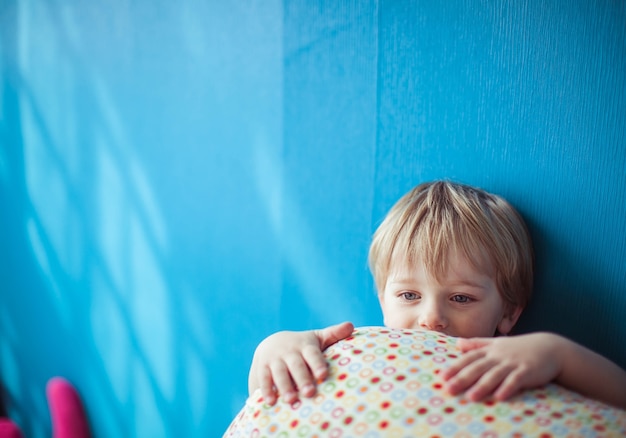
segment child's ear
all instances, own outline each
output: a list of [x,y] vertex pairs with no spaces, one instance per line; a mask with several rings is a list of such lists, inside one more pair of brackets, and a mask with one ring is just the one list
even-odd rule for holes
[[500,322],[497,327],[498,331],[501,335],[505,335],[509,333],[515,325],[523,310],[524,307],[518,306],[507,312],[505,312]]

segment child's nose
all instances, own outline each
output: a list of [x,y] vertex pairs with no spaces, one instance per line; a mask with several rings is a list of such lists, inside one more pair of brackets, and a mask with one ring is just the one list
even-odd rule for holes
[[437,331],[441,331],[445,329],[448,324],[447,319],[441,305],[437,303],[428,303],[423,310],[425,311],[420,315],[419,321],[420,327],[425,329]]

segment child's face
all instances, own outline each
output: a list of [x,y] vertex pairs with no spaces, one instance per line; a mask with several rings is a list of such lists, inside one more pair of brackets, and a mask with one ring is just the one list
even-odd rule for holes
[[506,307],[497,288],[493,277],[475,269],[466,258],[453,252],[449,258],[448,271],[438,280],[426,272],[423,263],[418,263],[413,266],[403,266],[407,263],[393,264],[383,292],[379,297],[386,327],[394,328],[419,328],[437,331],[454,337],[492,337],[498,332],[506,335],[517,321],[522,309],[518,308],[511,312],[506,312]]

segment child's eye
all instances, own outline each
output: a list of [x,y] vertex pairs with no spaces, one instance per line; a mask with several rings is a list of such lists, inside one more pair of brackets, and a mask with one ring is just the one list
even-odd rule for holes
[[412,301],[417,300],[420,298],[419,295],[413,292],[404,292],[399,295],[405,300],[408,301]]
[[463,304],[471,302],[473,300],[469,297],[464,295],[456,295],[452,297],[452,301]]

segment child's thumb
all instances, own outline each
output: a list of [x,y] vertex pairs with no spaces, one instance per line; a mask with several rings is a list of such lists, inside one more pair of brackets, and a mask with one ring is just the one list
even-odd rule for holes
[[490,338],[459,338],[456,343],[457,347],[463,352],[465,352],[481,348],[489,344],[493,340]]
[[335,343],[350,336],[354,330],[354,325],[350,322],[344,322],[339,324],[328,327],[317,331],[317,336],[320,344],[320,348],[324,350]]

